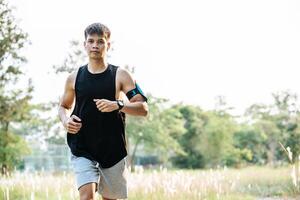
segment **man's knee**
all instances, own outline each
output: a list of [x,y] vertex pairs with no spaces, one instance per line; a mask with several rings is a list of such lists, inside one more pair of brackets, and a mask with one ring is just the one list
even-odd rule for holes
[[79,189],[80,199],[81,200],[96,200],[96,183],[91,183],[87,184],[83,186]]
[[96,200],[96,196],[95,193],[89,192],[87,193],[81,193],[80,196],[80,200]]

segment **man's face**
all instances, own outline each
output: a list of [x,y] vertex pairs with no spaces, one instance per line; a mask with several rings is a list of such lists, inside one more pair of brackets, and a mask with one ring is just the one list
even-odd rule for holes
[[84,43],[85,48],[89,57],[89,58],[96,59],[101,59],[105,58],[107,52],[110,46],[110,42],[103,36],[99,36],[98,34],[91,34],[93,35],[88,35],[85,42]]

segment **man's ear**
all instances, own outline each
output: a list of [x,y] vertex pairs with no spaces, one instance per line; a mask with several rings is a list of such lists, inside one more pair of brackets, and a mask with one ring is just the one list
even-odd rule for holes
[[86,42],[85,40],[83,44],[84,48],[86,47]]

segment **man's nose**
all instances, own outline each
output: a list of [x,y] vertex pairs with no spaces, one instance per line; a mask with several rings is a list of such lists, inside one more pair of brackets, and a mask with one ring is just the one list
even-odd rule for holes
[[99,48],[99,44],[100,43],[94,42],[92,46],[94,48]]

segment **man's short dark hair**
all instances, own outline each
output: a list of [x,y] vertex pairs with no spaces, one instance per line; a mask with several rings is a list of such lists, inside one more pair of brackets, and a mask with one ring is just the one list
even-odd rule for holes
[[85,37],[86,40],[88,35],[97,34],[100,36],[104,36],[108,41],[110,38],[111,33],[108,27],[103,24],[99,23],[94,23],[90,25],[85,29],[84,33]]

